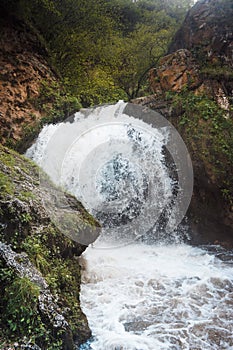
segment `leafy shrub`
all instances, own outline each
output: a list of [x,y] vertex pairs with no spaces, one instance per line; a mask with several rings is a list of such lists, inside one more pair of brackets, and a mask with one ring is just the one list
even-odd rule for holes
[[232,205],[233,201],[232,185],[233,179],[233,127],[232,108],[228,111],[219,107],[215,101],[204,95],[194,95],[192,92],[184,91],[179,94],[172,93],[168,93],[167,97],[171,98],[175,107],[182,111],[178,124],[178,127],[184,136],[188,147],[194,158],[196,154],[202,161],[212,181],[216,183],[222,193],[223,197]]

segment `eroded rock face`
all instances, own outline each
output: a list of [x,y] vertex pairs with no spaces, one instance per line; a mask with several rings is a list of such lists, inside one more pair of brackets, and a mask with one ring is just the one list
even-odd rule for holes
[[151,69],[149,78],[152,91],[157,95],[162,94],[167,91],[174,91],[179,92],[183,89],[191,90],[198,94],[204,94],[216,100],[220,107],[228,111],[233,97],[233,24],[232,20],[233,16],[233,8],[232,1],[228,0],[203,0],[197,2],[188,13],[184,22],[180,29],[176,34],[168,52],[169,54],[161,59],[156,69]]
[[210,74],[202,72],[203,70],[199,62],[195,59],[190,51],[186,49],[181,49],[160,59],[158,67],[150,70],[149,75],[150,85],[152,90],[156,96],[161,96],[170,91],[178,93],[185,89],[192,91],[197,95],[206,95],[215,99],[219,106],[225,110],[229,110],[231,101],[233,96],[233,92],[231,86],[233,87],[233,75],[231,80],[225,79],[223,75],[216,78]]
[[169,53],[172,53],[180,49],[187,49],[192,51],[197,56],[213,63],[218,61],[222,64],[233,66],[233,27],[232,23],[233,13],[233,5],[231,0],[201,0],[196,3],[188,13],[184,22],[180,30],[176,34],[174,39],[169,48]]
[[47,53],[40,43],[36,34],[31,31],[22,23],[12,18],[7,18],[2,20],[0,27],[0,142],[3,143],[13,144],[20,139],[25,132],[25,128],[33,127],[43,116],[39,108],[35,108],[35,101],[40,95],[40,90],[42,81],[51,82],[57,79],[46,61]]
[[173,54],[168,55],[160,59],[158,68],[154,69],[150,71],[150,84],[153,90],[156,94],[160,94],[165,91],[175,91],[179,92],[186,86],[191,89],[193,89],[200,85],[199,72],[199,66],[193,57],[190,51],[185,49],[182,49],[177,51]]

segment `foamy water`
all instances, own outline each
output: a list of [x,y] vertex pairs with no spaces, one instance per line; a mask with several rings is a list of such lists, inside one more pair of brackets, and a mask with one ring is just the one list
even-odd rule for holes
[[[87,316],[93,335],[92,339],[79,349],[106,350],[233,350],[233,273],[230,254],[214,247],[212,252],[178,243],[187,235],[173,229],[178,226],[186,212],[192,192],[192,169],[189,156],[181,138],[165,119],[151,111],[118,101],[117,105],[100,107],[81,111],[68,121],[54,125],[45,126],[34,145],[27,152],[27,156],[35,160],[48,174],[54,182],[63,187],[81,200],[87,209],[102,222],[104,228],[101,236],[94,245],[87,248],[80,260],[83,267],[81,294],[81,302],[83,310]],[[175,243],[174,245],[158,245],[158,241]],[[156,243],[148,246],[139,240]],[[219,259],[220,253],[226,261]]]
[[84,269],[82,276],[81,299],[82,308],[88,318],[93,334],[93,341],[81,349],[108,350],[148,350],[177,349],[214,350],[233,349],[233,275],[232,266],[204,250],[186,245],[162,246],[150,246],[142,244],[133,245],[116,249],[98,249],[98,242],[96,247],[89,247],[83,255],[82,262]]
[[161,226],[170,234],[182,220],[188,207],[192,192],[193,177],[191,161],[186,147],[181,137],[172,125],[163,117],[157,113],[143,107],[120,101],[114,105],[107,105],[90,109],[82,110],[66,121],[58,124],[45,126],[41,132],[35,144],[27,151],[26,155],[38,163],[47,173],[56,184],[63,187],[78,198],[90,212],[94,216],[104,225],[105,234],[130,241],[152,230],[161,231]]

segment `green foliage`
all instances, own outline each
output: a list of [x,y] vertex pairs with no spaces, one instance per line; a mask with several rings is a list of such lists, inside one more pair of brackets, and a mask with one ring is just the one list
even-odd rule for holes
[[183,111],[182,115],[179,120],[179,128],[185,136],[190,150],[193,155],[198,154],[211,178],[218,186],[224,198],[232,205],[233,201],[232,185],[233,181],[233,128],[232,109],[227,111],[219,107],[215,101],[205,96],[195,95],[191,92],[184,91],[179,94],[169,93],[169,97],[173,99],[173,105]]
[[50,289],[55,295],[59,295],[60,301],[69,311],[69,318],[71,326],[75,330],[81,321],[81,312],[79,306],[79,288],[81,279],[80,268],[76,260],[72,257],[67,256],[63,257],[62,250],[72,249],[74,247],[74,243],[67,238],[62,236],[59,236],[54,228],[51,226],[40,234],[29,236],[25,239],[21,246],[25,252],[29,255],[30,259],[43,274],[48,284]]
[[0,281],[1,285],[0,314],[0,322],[2,333],[10,341],[16,339],[20,336],[21,340],[24,336],[32,341],[37,337],[43,336],[44,329],[41,322],[37,307],[39,292],[39,287],[33,283],[26,277],[18,277],[11,268],[7,267],[4,262],[0,259]]
[[12,195],[14,192],[14,188],[13,184],[5,174],[0,171],[0,196],[2,196],[8,194]]
[[204,65],[206,66],[201,69],[201,74],[205,77],[207,77],[213,79],[223,79],[227,81],[228,80],[233,80],[233,69],[228,66],[222,66],[219,64],[212,65],[214,64],[211,65]]
[[21,278],[17,277],[10,285],[6,287],[5,291],[4,302],[6,303],[5,316],[9,331],[16,336],[30,336],[33,332],[35,335],[35,330],[38,326],[38,318],[37,301],[39,294],[39,287],[34,284],[27,277]]
[[22,244],[22,248],[27,252],[29,257],[36,267],[38,269],[42,272],[43,275],[45,275],[50,271],[49,256],[49,251],[41,242],[41,240],[36,237],[32,236],[28,236],[24,241]]
[[[113,73],[114,78],[118,85],[123,87],[129,99],[136,98],[136,97],[146,93],[142,89],[143,84],[147,81],[147,75],[148,71],[151,67],[155,66],[159,58],[166,52],[167,46],[171,38],[172,31],[168,23],[167,28],[158,29],[159,25],[155,22],[154,26],[145,24],[138,24],[133,32],[126,37],[118,41],[118,45],[115,45],[115,58],[117,62],[115,69]],[[157,18],[162,14],[156,13]]]
[[[41,97],[39,101],[39,108],[49,116],[49,122],[57,120],[58,116],[70,114],[75,110],[79,109],[79,101],[84,107],[109,102],[115,102],[120,99],[130,99],[145,93],[147,88],[146,79],[148,70],[156,64],[158,58],[166,52],[169,42],[181,23],[188,8],[192,5],[192,0],[174,0],[173,2],[156,0],[141,0],[134,2],[130,0],[65,0],[61,1],[49,0],[33,0],[29,2],[25,0],[17,0],[16,12],[28,22],[32,23],[36,30],[43,39],[45,44],[49,49],[51,63],[59,73],[62,79],[64,94],[61,88],[43,83]],[[29,137],[39,130],[25,130]],[[48,105],[47,101],[51,101],[51,110]]]
[[40,97],[35,102],[36,106],[40,111],[46,115],[46,117],[42,119],[42,125],[46,122],[56,122],[63,119],[68,116],[77,111],[81,108],[81,106],[77,98],[72,95],[66,91],[65,86],[61,87],[59,83],[55,81],[49,83],[46,81],[42,81],[41,84]]
[[81,279],[80,269],[79,266],[75,260],[70,258],[63,259],[59,258],[53,259],[51,272],[47,274],[46,279],[51,289],[54,293],[58,293],[61,297],[63,304],[67,307],[67,311],[69,315],[69,318],[72,330],[76,330],[81,321],[81,311],[79,305],[79,295]]
[[24,339],[31,344],[39,344],[43,349],[52,350],[59,350],[62,346],[62,341],[51,332],[41,318],[38,308],[38,299],[40,291],[39,287],[28,279],[27,277],[18,277],[11,268],[5,266],[3,262],[0,259],[0,281],[1,285],[0,316],[1,336],[8,339],[7,343]]
[[21,222],[23,223],[27,223],[31,221],[32,219],[31,215],[28,213],[22,213],[21,216]]
[[79,98],[82,103],[83,107],[86,107],[100,104],[109,103],[113,103],[119,100],[124,100],[128,98],[124,90],[115,85],[114,80],[111,74],[105,69],[100,66],[96,66],[91,70],[87,73],[85,82],[79,88],[77,92],[79,94]]

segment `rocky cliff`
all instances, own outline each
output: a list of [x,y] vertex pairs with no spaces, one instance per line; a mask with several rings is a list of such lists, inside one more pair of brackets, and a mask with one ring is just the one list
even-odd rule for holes
[[35,138],[44,123],[56,121],[66,117],[72,112],[77,111],[79,107],[78,101],[74,98],[69,96],[61,85],[58,75],[49,63],[49,54],[43,40],[33,26],[10,14],[2,8],[0,3],[0,9],[2,16],[0,23],[0,131],[0,143],[16,149],[22,152],[26,150]]
[[[54,198],[57,193],[61,194],[61,190],[56,188],[44,174],[44,178],[50,189],[42,185],[43,173],[30,161],[16,153],[0,145],[0,279],[1,283],[0,300],[0,326],[1,330],[0,341],[0,349],[67,349],[71,350],[88,339],[91,335],[85,315],[81,311],[79,302],[80,272],[78,257],[87,247],[79,243],[79,235],[89,231],[99,233],[98,225],[75,198],[67,194],[63,194],[70,205],[69,212],[62,211],[63,222],[69,222],[69,227],[76,232],[75,239],[71,239],[57,227],[47,208],[54,208]],[[78,218],[79,224],[70,222],[72,213]]]
[[194,55],[194,56],[200,60],[204,60],[204,63],[209,62],[213,64],[219,63],[222,66],[226,65],[232,67],[233,67],[233,58],[232,54],[233,46],[233,28],[232,24],[233,8],[232,0],[199,0],[188,13],[182,26],[175,36],[173,41],[170,46],[169,53],[172,53],[180,49],[189,49]]
[[41,94],[41,81],[56,81],[55,76],[45,59],[47,55],[45,49],[39,40],[35,32],[29,31],[25,24],[14,18],[5,14],[4,19],[1,20],[0,27],[1,34],[0,39],[0,137],[1,143],[6,143],[9,145],[13,145],[22,138],[22,136],[42,118],[42,114],[40,108],[36,107],[36,102]]
[[233,99],[233,5],[231,0],[203,0],[196,3],[194,7],[189,11],[182,26],[175,36],[168,53],[165,57],[161,58],[157,67],[151,70],[149,75],[150,85],[153,92],[152,96],[135,100],[134,102],[144,104],[158,111],[168,118],[178,129],[188,147],[193,162],[195,179],[193,196],[189,212],[192,224],[193,236],[193,243],[206,243],[221,242],[227,245],[233,246],[233,195],[232,191],[233,157],[232,151],[233,127],[232,103]]
[[[187,16],[183,26],[176,35],[167,55],[161,59],[158,67],[150,71],[150,81],[154,95],[134,102],[148,105],[164,114],[178,129],[186,142],[193,160],[195,176],[195,186],[189,214],[194,234],[193,243],[206,243],[218,241],[232,247],[233,237],[232,162],[233,137],[232,112],[232,2],[227,0],[205,0],[197,3]],[[0,146],[0,279],[1,286],[0,305],[0,349],[30,349],[39,350],[74,349],[76,345],[82,343],[91,335],[87,321],[80,308],[79,301],[80,271],[78,257],[86,247],[70,239],[59,230],[50,214],[44,207],[44,199],[49,201],[53,209],[54,199],[40,185],[37,167],[23,157],[7,148]],[[1,36],[0,59],[0,133],[1,143],[25,150],[43,123],[43,117],[50,115],[54,121],[57,117],[57,111],[67,105],[67,100],[59,86],[59,79],[48,64],[46,49],[38,38],[38,34],[18,20],[4,13],[0,23]],[[65,194],[73,211],[81,221],[83,233],[83,223],[89,227],[98,228],[98,225],[75,199]]]

